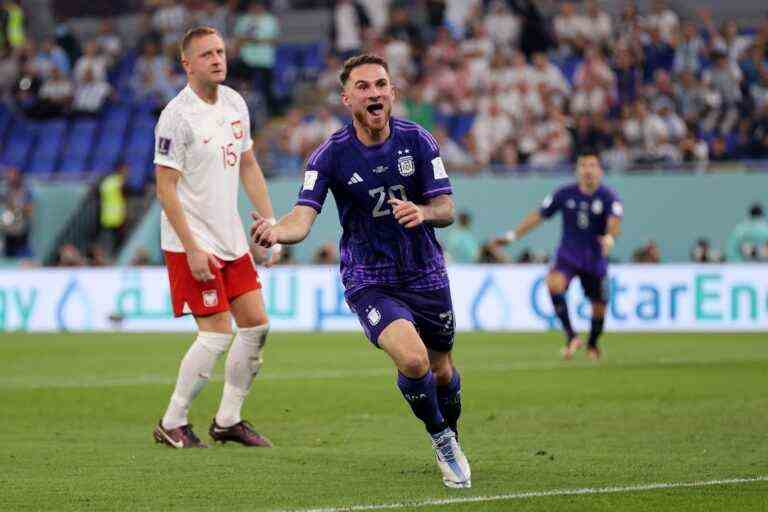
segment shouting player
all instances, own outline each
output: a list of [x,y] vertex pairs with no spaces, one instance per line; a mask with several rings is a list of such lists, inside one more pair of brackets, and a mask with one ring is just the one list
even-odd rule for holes
[[[220,407],[208,431],[214,441],[231,441],[248,446],[270,446],[270,442],[241,418],[241,408],[261,365],[261,354],[269,328],[259,282],[237,207],[240,180],[252,204],[266,218],[273,218],[273,212],[262,172],[252,152],[249,115],[245,102],[237,92],[223,85],[227,70],[224,42],[214,28],[200,27],[188,31],[181,45],[181,58],[189,83],[163,110],[157,125],[155,155],[157,192],[163,211],[161,218],[161,243],[168,270],[174,315],[193,314],[198,327],[197,337],[182,360],[176,385],[167,410],[154,431],[155,441],[177,448],[205,447],[192,430],[187,418],[189,405],[208,380],[217,358],[229,349],[225,367],[225,381]],[[232,316],[239,327],[232,342]]]
[[499,242],[508,243],[518,239],[558,212],[562,214],[563,227],[561,241],[557,251],[555,261],[547,276],[547,283],[554,310],[560,320],[566,336],[566,345],[562,352],[564,359],[571,359],[576,351],[582,346],[582,342],[571,326],[565,295],[573,277],[578,276],[586,297],[591,301],[592,317],[587,349],[587,355],[594,360],[599,360],[598,339],[603,330],[608,293],[607,269],[608,263],[607,258],[619,233],[624,209],[615,191],[601,184],[603,173],[598,157],[593,154],[585,154],[578,159],[576,173],[578,182],[561,187],[552,195],[546,197],[539,209],[532,212],[513,230],[509,231]]
[[368,339],[390,356],[398,370],[397,385],[416,416],[423,421],[431,437],[445,486],[456,488],[471,487],[470,467],[457,441],[457,424],[461,409],[459,374],[452,362],[454,327],[453,309],[444,258],[433,228],[449,226],[453,221],[454,211],[450,184],[434,138],[418,124],[390,117],[394,93],[386,62],[378,56],[367,54],[347,59],[340,76],[343,103],[353,116],[353,122],[330,137],[309,156],[297,205],[273,227],[261,214],[253,214],[252,239],[266,248],[278,243],[295,244],[306,237],[330,190],[335,198],[343,231],[340,243],[341,275],[348,304],[357,315]]

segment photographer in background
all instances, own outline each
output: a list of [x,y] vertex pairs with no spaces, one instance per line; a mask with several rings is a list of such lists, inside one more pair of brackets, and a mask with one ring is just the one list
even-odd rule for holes
[[768,260],[768,225],[762,205],[755,202],[748,210],[748,218],[744,219],[734,228],[729,237],[726,246],[726,254],[729,262],[742,262]]

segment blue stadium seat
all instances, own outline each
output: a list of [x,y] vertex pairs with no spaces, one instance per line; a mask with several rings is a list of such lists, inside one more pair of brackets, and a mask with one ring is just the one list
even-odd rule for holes
[[12,123],[9,129],[10,131],[0,160],[3,164],[19,168],[25,170],[28,161],[28,157],[38,132],[38,128],[36,124],[30,121],[20,118],[16,118]]
[[109,106],[103,114],[99,140],[96,144],[93,154],[91,167],[93,171],[100,173],[110,172],[114,170],[122,153],[124,140],[129,124],[131,116],[130,106],[118,104]]
[[49,174],[55,172],[67,130],[67,123],[66,119],[55,119],[40,123],[38,134],[37,143],[34,147],[27,171],[33,173]]
[[154,143],[154,128],[157,120],[153,115],[143,112],[137,112],[134,122],[125,147],[125,161],[129,168],[128,176],[126,181],[128,186],[135,190],[139,190],[143,188],[149,175],[148,169],[151,165],[153,155]]
[[68,132],[65,143],[61,162],[59,166],[59,171],[67,173],[82,173],[88,171],[88,158],[94,145],[98,126],[98,120],[91,118],[83,118],[74,120]]

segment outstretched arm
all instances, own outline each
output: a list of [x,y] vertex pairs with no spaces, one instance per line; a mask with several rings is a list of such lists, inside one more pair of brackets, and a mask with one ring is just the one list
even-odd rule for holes
[[251,238],[255,244],[268,248],[278,243],[283,244],[294,244],[300,242],[306,238],[317,216],[317,211],[310,207],[302,205],[296,205],[289,214],[283,217],[274,225],[255,211],[251,213],[253,220],[251,227]]
[[509,231],[502,237],[495,239],[495,242],[505,245],[518,239],[523,237],[526,234],[537,227],[542,222],[543,218],[539,210],[537,209],[528,214],[515,229]]

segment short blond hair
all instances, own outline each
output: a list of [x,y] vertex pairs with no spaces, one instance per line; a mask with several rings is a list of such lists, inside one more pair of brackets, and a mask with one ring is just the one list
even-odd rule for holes
[[216,35],[222,37],[215,28],[208,26],[198,26],[187,31],[184,36],[180,44],[180,53],[183,58],[192,41],[199,38],[209,35]]

